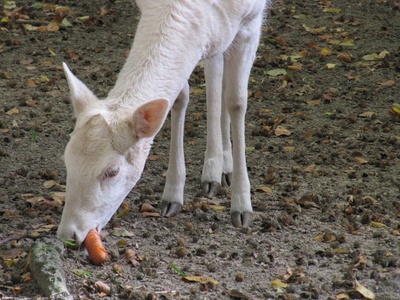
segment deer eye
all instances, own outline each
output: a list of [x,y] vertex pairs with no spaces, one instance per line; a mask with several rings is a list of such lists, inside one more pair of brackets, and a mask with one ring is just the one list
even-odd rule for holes
[[119,167],[115,167],[117,168],[110,168],[106,170],[104,174],[104,178],[110,178],[116,176],[119,172]]

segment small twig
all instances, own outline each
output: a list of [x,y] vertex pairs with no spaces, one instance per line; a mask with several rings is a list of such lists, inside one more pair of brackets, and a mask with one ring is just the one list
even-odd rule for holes
[[47,236],[47,234],[38,235],[34,235],[30,234],[27,232],[26,232],[22,234],[18,234],[10,236],[2,240],[0,240],[0,246],[12,241],[16,240],[20,240],[26,238],[27,238],[35,240],[42,237]]

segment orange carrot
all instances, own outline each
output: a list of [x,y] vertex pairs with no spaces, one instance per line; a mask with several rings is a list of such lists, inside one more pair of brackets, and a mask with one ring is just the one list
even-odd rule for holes
[[109,256],[104,246],[98,233],[97,229],[91,229],[88,233],[84,241],[84,244],[89,254],[89,256],[92,262],[96,265],[100,265],[105,262],[109,261]]

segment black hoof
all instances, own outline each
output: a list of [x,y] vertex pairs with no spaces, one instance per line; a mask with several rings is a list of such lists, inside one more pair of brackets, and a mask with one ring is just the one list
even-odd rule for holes
[[176,202],[172,203],[166,201],[162,201],[161,211],[162,215],[163,216],[167,217],[171,217],[177,215],[182,209],[182,205]]
[[217,182],[213,181],[214,182],[203,182],[202,184],[203,192],[203,196],[211,198],[216,196],[219,191],[221,187],[221,184]]
[[242,214],[239,212],[232,212],[231,215],[231,222],[234,227],[249,227],[252,225],[253,219],[253,213],[251,212],[243,212]]
[[221,182],[223,187],[227,187],[231,186],[232,178],[232,173],[230,173],[224,174],[226,173],[222,174]]

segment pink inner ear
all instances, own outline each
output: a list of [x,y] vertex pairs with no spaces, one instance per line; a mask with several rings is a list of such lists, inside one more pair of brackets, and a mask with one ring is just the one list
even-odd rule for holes
[[137,128],[140,133],[144,136],[150,137],[150,136],[154,135],[159,128],[162,124],[166,111],[168,107],[168,101],[158,99],[160,100],[154,100],[148,103],[143,105],[139,110],[140,117],[142,120],[137,124]]

